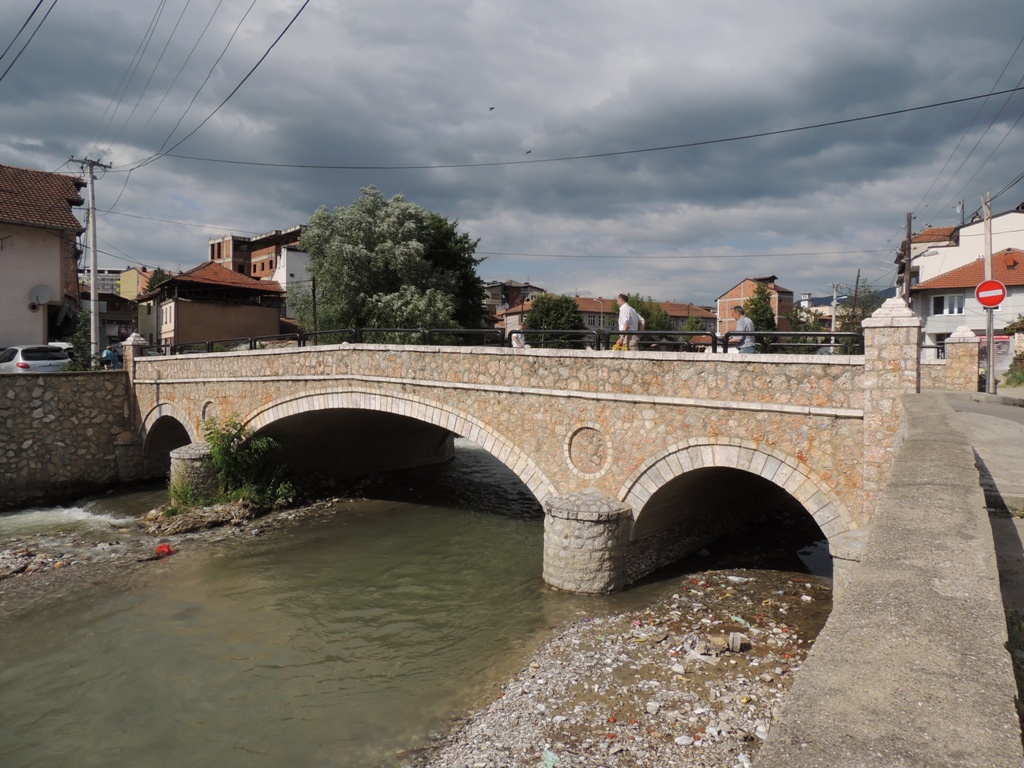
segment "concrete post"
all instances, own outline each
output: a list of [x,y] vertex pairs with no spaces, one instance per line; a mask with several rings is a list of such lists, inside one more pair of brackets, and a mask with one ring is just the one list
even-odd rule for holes
[[546,583],[561,590],[587,594],[602,594],[621,590],[625,584],[625,553],[628,545],[632,515],[629,507],[595,489],[587,489],[564,496],[548,499],[545,503],[545,523],[543,576]]
[[946,339],[945,346],[946,372],[946,388],[955,391],[978,392],[980,338],[967,326],[960,326]]
[[148,344],[145,338],[138,333],[134,333],[122,343],[123,357],[123,361],[124,367],[128,374],[130,382],[134,383],[135,373],[135,360],[141,355],[143,350]]
[[172,502],[177,501],[176,496],[191,500],[212,500],[218,497],[220,489],[219,481],[212,460],[211,449],[206,443],[194,442],[187,445],[170,451],[170,489]]
[[864,502],[863,519],[867,522],[873,517],[877,495],[885,486],[893,459],[905,433],[903,396],[920,392],[921,319],[914,314],[903,298],[895,297],[888,300],[874,313],[862,323],[865,340],[865,364],[863,386],[864,409],[863,490]]

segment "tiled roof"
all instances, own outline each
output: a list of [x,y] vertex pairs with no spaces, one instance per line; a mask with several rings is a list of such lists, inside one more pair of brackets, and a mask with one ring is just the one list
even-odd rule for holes
[[911,243],[924,243],[947,242],[953,239],[954,234],[959,227],[935,227],[926,229],[911,238]]
[[0,221],[22,225],[74,231],[79,232],[83,230],[82,225],[70,210],[72,206],[81,206],[84,201],[78,191],[86,184],[81,178],[60,174],[0,165]]
[[204,285],[244,289],[248,291],[279,294],[285,292],[276,281],[259,280],[233,271],[213,262],[205,262],[200,265],[181,274],[174,276],[151,291],[139,297],[141,299],[148,299],[160,292],[164,285],[178,284],[183,285]]
[[[911,292],[917,292],[940,289],[974,288],[985,280],[984,259],[977,259],[969,264],[945,273],[911,287]],[[1009,248],[992,255],[992,277],[1007,286],[1024,286],[1024,250]]]

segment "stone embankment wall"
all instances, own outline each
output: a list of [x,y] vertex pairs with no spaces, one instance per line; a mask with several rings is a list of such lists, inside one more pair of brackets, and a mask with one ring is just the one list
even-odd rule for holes
[[128,378],[123,371],[0,376],[0,494],[0,510],[69,500],[77,496],[106,489],[119,481],[118,456],[121,444],[131,442],[128,402]]
[[863,557],[790,691],[781,717],[758,756],[757,765],[766,768],[793,768],[901,766],[1019,768],[1021,764],[1021,734],[1015,704],[1017,690],[1006,645],[1006,626],[990,523],[971,444],[957,426],[952,410],[940,392],[905,397],[908,429],[880,502]]

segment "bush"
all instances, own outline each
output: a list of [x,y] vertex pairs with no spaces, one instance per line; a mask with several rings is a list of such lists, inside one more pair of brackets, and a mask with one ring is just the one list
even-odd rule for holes
[[281,446],[277,440],[266,436],[254,436],[238,419],[232,418],[221,424],[216,418],[205,421],[203,429],[204,437],[211,450],[211,457],[220,482],[223,501],[234,501],[259,509],[270,509],[284,507],[293,500],[295,493],[293,486],[283,478],[283,470],[277,463],[275,454]]
[[1010,387],[1024,387],[1024,355],[1019,355],[1014,357],[1009,368],[1002,378],[1000,383],[1005,386]]

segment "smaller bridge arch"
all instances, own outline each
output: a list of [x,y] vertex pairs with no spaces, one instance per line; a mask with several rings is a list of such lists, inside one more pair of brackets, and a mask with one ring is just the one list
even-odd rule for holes
[[634,511],[634,523],[642,517],[644,508],[656,492],[672,481],[698,469],[729,469],[743,471],[764,479],[787,493],[804,507],[830,542],[840,535],[855,528],[852,514],[845,504],[831,492],[829,485],[805,463],[798,458],[748,440],[725,438],[695,437],[668,447],[645,463],[636,478],[624,483],[618,497]]
[[489,424],[455,408],[418,398],[381,393],[378,389],[351,387],[299,393],[279,398],[256,409],[245,418],[245,425],[255,432],[289,417],[330,410],[369,411],[404,417],[443,429],[455,435],[464,437],[479,445],[500,461],[519,477],[540,502],[554,492],[554,486],[533,459],[514,443]]

